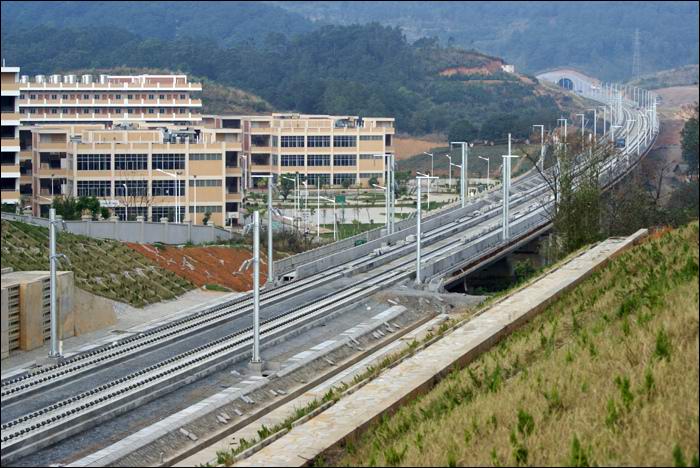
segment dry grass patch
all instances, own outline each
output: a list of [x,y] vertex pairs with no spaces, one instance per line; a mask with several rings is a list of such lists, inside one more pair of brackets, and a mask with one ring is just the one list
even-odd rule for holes
[[626,252],[555,303],[526,326],[516,332],[466,368],[450,374],[429,393],[400,408],[393,416],[384,419],[347,446],[343,454],[332,462],[339,465],[440,466],[475,465],[696,465],[698,460],[698,222],[684,228],[668,232]]

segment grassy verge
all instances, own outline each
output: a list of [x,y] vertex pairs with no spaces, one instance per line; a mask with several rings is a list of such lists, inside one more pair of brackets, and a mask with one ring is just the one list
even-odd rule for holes
[[218,284],[206,284],[204,287],[206,290],[222,292],[231,292],[233,291],[229,288],[225,287]]
[[[145,257],[120,242],[96,239],[62,232],[57,237],[57,250],[59,254],[65,254],[69,261],[59,259],[59,270],[73,270],[75,285],[89,292],[138,307],[174,298],[194,288],[190,282],[158,266]],[[48,229],[19,222],[2,220],[1,265],[19,271],[48,270]]]
[[647,242],[626,252],[551,306],[528,325],[519,330],[463,370],[453,372],[432,390],[363,433],[355,444],[348,444],[333,464],[352,466],[365,465],[439,466],[474,465],[698,465],[698,222]]

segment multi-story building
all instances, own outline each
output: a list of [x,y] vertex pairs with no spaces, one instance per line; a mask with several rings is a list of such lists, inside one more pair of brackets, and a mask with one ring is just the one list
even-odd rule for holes
[[20,167],[19,154],[20,150],[19,137],[20,114],[18,105],[20,92],[18,81],[19,67],[9,67],[1,66],[1,117],[2,121],[0,173],[0,195],[2,203],[18,204],[20,199]]
[[[219,225],[237,224],[246,189],[255,188],[258,180],[253,175],[296,173],[304,175],[309,186],[367,185],[372,178],[383,184],[387,155],[393,152],[394,119],[283,113],[254,116],[200,116],[201,100],[193,98],[191,93],[201,91],[201,84],[188,82],[186,75],[99,76],[96,81],[92,75],[36,76],[32,82],[16,68],[3,68],[3,197],[17,204],[21,196],[28,198],[35,214],[45,216],[53,197],[60,195],[95,196],[121,218],[143,215],[156,221],[165,216],[172,220],[200,222],[208,211],[212,222]],[[5,171],[5,144],[6,132],[13,155],[11,171]],[[14,127],[6,129],[5,111],[14,118]]]
[[[354,116],[308,115],[289,113],[274,113],[270,116],[230,116],[226,117],[204,116],[204,124],[222,128],[226,122],[242,126],[244,135],[243,144],[244,162],[249,169],[246,175],[298,173],[304,175],[309,186],[341,186],[346,184],[367,186],[370,179],[375,178],[382,183],[386,169],[385,156],[393,151],[394,118],[362,118]],[[250,186],[255,187],[256,179],[248,180]]]
[[102,122],[106,123],[123,121],[168,122],[183,124],[199,122],[201,118],[200,112],[202,105],[201,99],[191,97],[193,93],[202,91],[201,83],[189,83],[186,75],[148,75],[126,76],[100,75],[97,79],[92,75],[83,75],[79,78],[75,75],[36,75],[33,81],[26,75],[21,75],[20,80],[19,108],[23,123],[57,123]]
[[98,124],[86,125],[43,125],[32,128],[33,163],[35,170],[33,176],[33,212],[45,216],[52,199],[56,195],[95,196],[122,219],[134,219],[138,216],[157,221],[164,216],[173,221],[201,223],[206,213],[210,213],[210,220],[217,225],[236,224],[242,197],[241,169],[238,160],[241,149],[241,133],[220,132],[200,127],[158,126],[143,124],[116,124],[110,128]]

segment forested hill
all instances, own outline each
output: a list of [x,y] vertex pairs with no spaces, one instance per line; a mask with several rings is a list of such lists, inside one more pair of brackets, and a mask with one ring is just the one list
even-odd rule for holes
[[476,49],[503,57],[523,70],[532,73],[559,66],[574,66],[604,80],[627,80],[631,78],[635,29],[640,29],[641,74],[698,63],[698,1],[508,1],[488,2],[466,1],[362,1],[284,1],[269,2],[318,22],[338,24],[360,24],[377,21],[385,25],[401,27],[410,41],[425,37],[436,37],[443,43]]
[[37,26],[10,33],[2,30],[2,54],[8,64],[19,65],[26,74],[49,74],[84,68],[90,69],[120,66],[174,69],[238,88],[266,99],[275,109],[317,113],[394,116],[401,132],[419,134],[437,132],[445,134],[455,121],[466,120],[483,132],[483,138],[497,138],[501,122],[511,122],[514,134],[527,134],[533,122],[554,123],[560,112],[554,98],[531,77],[506,73],[501,70],[502,60],[472,51],[441,47],[433,41],[423,40],[410,44],[398,28],[370,25],[328,26],[290,38],[281,34],[269,34],[263,43],[256,45],[246,43],[226,48],[209,39],[185,37],[171,39],[145,38],[117,27],[87,27],[76,29]]

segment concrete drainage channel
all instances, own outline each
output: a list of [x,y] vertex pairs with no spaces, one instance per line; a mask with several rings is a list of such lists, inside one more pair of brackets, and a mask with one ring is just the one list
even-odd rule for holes
[[[258,419],[263,415],[293,400],[303,393],[360,361],[368,355],[398,339],[432,318],[434,314],[427,316],[416,307],[409,310],[402,306],[396,305],[337,336],[291,358],[277,371],[265,377],[249,378],[234,388],[230,388],[142,430],[111,446],[70,464],[69,466],[105,466],[170,465],[196,452]],[[421,299],[421,303],[434,309],[443,307],[441,299],[433,303]]]

